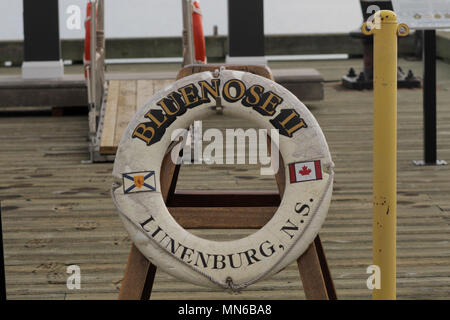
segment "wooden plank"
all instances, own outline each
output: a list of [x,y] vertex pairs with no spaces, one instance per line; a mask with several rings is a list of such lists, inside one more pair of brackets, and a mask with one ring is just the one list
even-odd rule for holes
[[327,295],[330,300],[337,300],[337,296],[333,278],[332,277],[328,264],[322,244],[321,239],[319,235],[317,235],[314,241],[314,246],[315,244],[317,256],[321,267],[320,268],[326,288]]
[[154,82],[158,80],[137,80],[137,99],[135,111],[136,112],[143,106],[145,102],[149,100],[154,94]]
[[[117,91],[113,91],[111,98],[112,111],[108,104],[106,108],[106,114],[110,114],[107,120],[105,115],[105,124],[113,128],[113,135],[110,134],[111,130],[109,127],[102,135],[102,141],[100,149],[101,154],[115,154],[123,134],[130,121],[139,108],[154,95],[154,93],[168,86],[173,80],[156,80],[110,80],[110,83],[118,84],[119,88]],[[114,118],[116,115],[115,122],[110,120]],[[105,143],[103,143],[103,136],[105,136]],[[110,98],[108,93],[108,103]],[[116,104],[112,103],[116,101],[118,102]]]
[[[119,295],[119,300],[147,300],[150,296],[151,290],[156,269],[139,251],[133,243],[129,256],[128,262],[126,265],[125,275],[121,285],[121,289]],[[141,280],[146,278],[151,284]]]
[[301,257],[299,257],[297,261],[299,270],[303,285],[305,295],[308,300],[327,300],[330,298],[326,290],[327,286],[322,272],[319,258],[317,252],[315,242],[313,242]]
[[278,207],[194,207],[169,207],[169,211],[177,222],[185,228],[210,229],[234,229],[239,228],[258,229],[265,225],[273,216]]
[[164,80],[156,80],[153,82],[154,88],[154,94],[155,94],[159,91],[163,90],[174,82],[174,81],[170,79],[166,79]]
[[6,109],[12,106],[16,107],[21,106],[31,106],[35,107],[39,106],[60,107],[71,107],[78,106],[87,107],[88,103],[87,98],[87,86],[81,72],[77,75],[64,75],[62,79],[54,80],[27,80],[18,75],[10,76],[12,75],[0,76],[0,108]]
[[135,80],[122,80],[120,85],[119,96],[117,111],[117,120],[115,129],[114,142],[114,146],[117,148],[128,124],[133,117],[135,113],[137,88],[136,89],[137,81]]
[[114,152],[114,145],[115,131],[117,122],[118,106],[120,90],[120,81],[114,80],[109,81],[108,92],[104,120],[100,145],[100,154],[109,154]]
[[278,207],[281,200],[277,191],[253,190],[238,191],[222,190],[215,190],[211,191],[199,190],[177,190],[174,195],[167,205],[171,207],[241,207],[265,207],[269,206],[274,207]]

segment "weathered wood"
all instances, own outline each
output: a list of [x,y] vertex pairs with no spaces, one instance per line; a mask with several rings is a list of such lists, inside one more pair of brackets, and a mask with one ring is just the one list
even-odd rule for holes
[[155,80],[137,80],[137,98],[135,108],[135,112],[137,112],[140,107],[144,105],[144,103],[152,97],[155,92],[154,89],[154,84]]
[[277,82],[278,83],[290,91],[301,101],[313,101],[322,100],[324,97],[324,88],[323,84],[324,80],[323,76],[315,69],[310,69],[307,68],[303,69],[278,69],[274,75]]
[[108,154],[116,151],[117,148],[114,144],[115,132],[117,123],[118,113],[118,108],[120,85],[120,81],[114,80],[109,81],[107,99],[104,119],[101,139],[100,146],[100,153],[104,154]]
[[209,71],[213,71],[218,70],[223,67],[228,70],[233,70],[253,73],[262,76],[271,80],[273,80],[273,76],[271,71],[267,66],[259,65],[237,65],[215,64],[198,64],[194,65],[189,65],[182,68],[179,72],[177,76],[177,80],[192,74],[200,72]]
[[278,207],[235,207],[169,207],[169,211],[176,221],[186,229],[234,229],[238,228],[245,229],[258,229],[262,227],[272,218]]
[[337,295],[333,280],[330,271],[328,264],[322,244],[319,236],[318,234],[314,241],[314,245],[316,249],[317,256],[320,264],[320,269],[322,273],[322,275],[326,288],[328,299],[333,300],[337,300]]
[[239,206],[248,207],[257,207],[278,206],[280,203],[280,197],[278,193],[273,191],[255,190],[236,191],[226,190],[215,190],[211,191],[199,190],[179,190],[174,193],[173,198],[166,204],[170,207],[241,207]]
[[310,300],[329,300],[330,298],[326,290],[327,286],[323,274],[318,256],[316,246],[314,241],[302,256],[298,258],[297,262],[302,281],[305,294],[306,298]]
[[87,89],[86,84],[82,81],[74,80],[72,76],[66,76],[62,79],[54,80],[25,80],[18,76],[0,76],[0,107],[19,106],[57,106],[62,107],[87,106]]
[[119,93],[119,97],[117,105],[117,110],[118,116],[114,133],[114,145],[118,146],[125,130],[135,113],[137,93],[137,87],[136,89],[137,81],[135,80],[130,80],[126,81],[122,81],[120,85]]
[[151,79],[147,80],[110,80],[106,105],[104,123],[100,146],[100,153],[104,155],[115,154],[123,134],[129,122],[133,117],[139,108],[157,92],[173,82],[172,80],[156,80]]
[[[121,289],[119,295],[119,300],[147,300],[150,296],[156,269],[139,251],[133,243],[129,256],[125,271],[124,277],[121,284]],[[141,280],[145,278],[145,282]]]
[[154,93],[155,93],[164,89],[172,83],[175,81],[171,79],[160,79],[158,80],[153,82],[154,88]]
[[[0,118],[0,191],[8,299],[117,299],[131,243],[110,198],[112,163],[80,164],[81,160],[89,159],[86,116],[54,118],[49,116],[24,116],[3,114]],[[371,141],[372,93],[342,90],[336,81],[325,83],[325,100],[308,105],[324,131],[335,163],[335,184],[330,209],[320,234],[340,299],[371,299],[371,291],[366,288],[366,267],[372,264],[371,245],[372,204]],[[397,282],[399,299],[447,299],[450,288],[449,268],[450,262],[450,171],[448,167],[414,167],[410,160],[422,158],[422,90],[398,90],[398,201]],[[181,282],[163,272],[156,272],[151,299],[305,299],[296,262],[275,276],[256,283],[235,296],[220,290],[204,288]],[[220,189],[241,190],[253,189],[275,191],[277,187],[273,177],[260,178],[258,165],[183,165],[180,170],[177,188],[210,191],[220,181]],[[438,154],[441,159],[450,160],[450,104],[450,66],[438,60]],[[336,79],[351,66],[363,65],[361,60],[343,61],[295,62],[270,64],[284,68],[317,67],[327,80]],[[231,229],[189,229],[196,236],[218,241],[227,241],[244,237],[255,230]],[[204,128],[248,128],[244,122],[219,115],[203,121]],[[67,279],[66,266],[79,264],[82,275],[82,290],[68,290],[65,285]],[[400,60],[401,65],[420,74],[422,66],[420,62]]]

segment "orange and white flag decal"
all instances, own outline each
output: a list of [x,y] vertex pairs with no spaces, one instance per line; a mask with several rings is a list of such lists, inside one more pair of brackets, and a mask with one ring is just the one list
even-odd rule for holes
[[290,183],[302,182],[307,181],[320,180],[322,179],[321,164],[320,160],[314,160],[316,161],[301,162],[293,163],[289,164],[290,178]]

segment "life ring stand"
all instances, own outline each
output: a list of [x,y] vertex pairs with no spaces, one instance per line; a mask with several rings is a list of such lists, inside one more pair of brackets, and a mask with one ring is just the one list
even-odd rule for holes
[[[198,285],[240,290],[255,282],[278,272],[300,256],[315,238],[326,216],[331,198],[333,179],[333,165],[325,139],[317,122],[305,106],[286,89],[272,81],[250,73],[226,70],[218,72],[204,72],[183,78],[152,97],[137,113],[129,124],[119,145],[113,172],[114,180],[112,196],[121,218],[132,240],[147,259],[171,275]],[[282,169],[286,176],[285,190],[280,206],[270,221],[261,229],[242,239],[224,242],[206,240],[195,236],[180,226],[170,214],[161,196],[160,181],[161,162],[171,141],[171,134],[175,129],[188,127],[193,120],[203,119],[215,113],[214,92],[221,96],[224,114],[248,119],[263,129],[280,129],[279,149],[286,164]],[[181,96],[185,101],[177,100]]]

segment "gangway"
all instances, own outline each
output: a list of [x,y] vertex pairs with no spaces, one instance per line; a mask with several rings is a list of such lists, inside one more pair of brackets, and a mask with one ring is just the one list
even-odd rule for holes
[[[157,92],[171,84],[176,78],[176,73],[135,74],[105,75],[105,47],[104,24],[104,0],[91,0],[91,14],[87,21],[90,25],[90,46],[90,60],[85,65],[85,71],[88,95],[89,115],[89,143],[90,159],[85,163],[113,161],[120,140],[127,125],[140,106]],[[322,100],[324,96],[323,84],[324,80],[321,74],[316,69],[274,69],[272,72],[274,80],[289,90],[302,101]],[[202,67],[201,62],[195,60],[194,49],[194,42],[192,30],[192,5],[186,5],[190,1],[183,0],[183,66],[189,68],[197,68]],[[221,64],[208,66],[220,68]],[[236,69],[237,66],[228,64],[227,66]],[[180,69],[180,76],[184,70]]]

